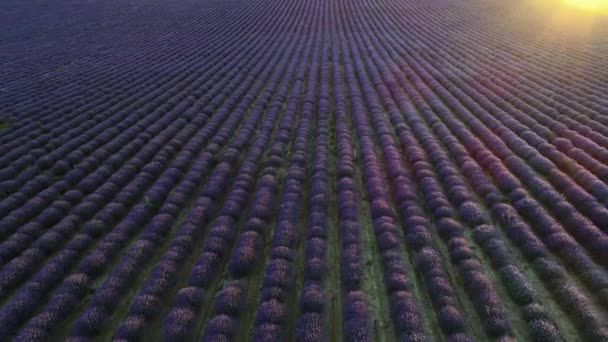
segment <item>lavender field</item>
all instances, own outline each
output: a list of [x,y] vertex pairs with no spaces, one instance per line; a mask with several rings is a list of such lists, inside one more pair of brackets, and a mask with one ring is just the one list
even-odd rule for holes
[[0,4],[0,341],[496,341],[608,341],[608,2],[597,0],[3,0]]

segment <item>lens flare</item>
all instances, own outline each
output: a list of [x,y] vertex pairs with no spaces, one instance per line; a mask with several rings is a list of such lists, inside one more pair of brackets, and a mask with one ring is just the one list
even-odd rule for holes
[[577,9],[599,14],[603,14],[608,15],[608,0],[561,0],[568,6]]

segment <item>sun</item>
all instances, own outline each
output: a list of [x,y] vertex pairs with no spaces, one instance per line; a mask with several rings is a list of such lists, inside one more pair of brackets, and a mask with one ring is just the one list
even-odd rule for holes
[[561,0],[570,7],[598,14],[603,14],[608,15],[608,0]]

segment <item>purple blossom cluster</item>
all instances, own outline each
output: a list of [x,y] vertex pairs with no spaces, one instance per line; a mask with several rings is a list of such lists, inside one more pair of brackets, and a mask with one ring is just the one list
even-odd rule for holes
[[[201,291],[209,287],[215,274],[229,253],[229,247],[233,244],[237,230],[236,224],[247,203],[247,197],[243,196],[250,192],[253,185],[255,165],[259,159],[260,155],[268,141],[258,136],[253,144],[254,148],[247,161],[232,190],[228,195],[220,214],[211,227],[204,247],[188,279],[188,287],[183,289],[195,288]],[[189,304],[186,308],[180,305],[182,295],[180,290],[176,296],[174,307],[165,318],[165,337],[169,340],[178,340],[187,338],[192,332],[192,326],[203,303]],[[295,117],[295,110],[289,110],[283,117],[279,130],[275,134],[275,146],[286,143],[290,137],[290,133]],[[302,169],[304,162],[301,158],[292,162],[293,171],[288,174],[286,182],[290,179],[296,182],[289,192],[298,194],[302,190],[297,186],[304,176]],[[280,91],[272,102],[272,112],[276,115],[281,107],[281,98],[287,96],[286,87],[291,77],[286,77],[281,80]],[[293,217],[294,204],[290,205],[286,201],[282,201],[283,214],[279,213],[279,217],[283,217],[286,222],[293,221],[298,217]],[[304,65],[297,59],[293,59],[289,64],[287,75],[298,75],[303,73]],[[241,311],[242,306],[235,306],[230,312],[214,312],[215,315],[231,315],[235,320]],[[298,97],[293,96],[288,99],[288,108],[294,108]],[[273,128],[273,120],[267,120],[266,130]],[[212,332],[210,336],[218,339],[217,332]],[[277,248],[278,255],[286,250],[282,248]],[[300,144],[305,144],[306,140],[304,136],[300,140]],[[216,304],[222,299],[219,297],[215,299],[216,306],[222,304]],[[290,198],[288,194],[284,194],[283,199]],[[256,225],[257,221],[251,221],[250,225]],[[286,252],[285,257],[289,257],[289,251]],[[268,160],[269,164],[272,160],[269,156]]]
[[[144,140],[137,138],[124,147],[126,139],[112,142],[118,146],[123,146],[122,153],[111,155],[113,161],[109,167],[119,168],[97,192],[85,198],[85,194],[77,189],[67,191],[63,197],[74,206],[73,213],[67,215],[58,223],[45,229],[35,222],[31,222],[22,226],[23,234],[16,233],[3,243],[2,252],[6,259],[14,258],[6,267],[5,286],[10,286],[24,277],[47,255],[60,249],[86,220],[91,218],[97,213],[96,217],[107,220],[100,222],[96,220],[87,225],[90,229],[95,228],[96,234],[108,232],[108,226],[119,221],[118,217],[134,204],[140,194],[162,170],[161,166],[165,165],[173,152],[184,148],[184,142],[207,122],[207,113],[211,114],[216,109],[212,104],[205,107],[189,98],[184,99],[184,104],[192,105],[187,112],[183,114],[179,109],[169,112],[169,116],[153,125],[154,121],[171,108],[167,106],[160,107],[156,113],[150,114],[156,107],[172,96],[168,92],[168,98],[163,97],[136,111],[148,119],[125,131],[125,135],[146,128]],[[226,117],[218,114],[208,127],[189,150],[184,151],[182,157],[175,159],[176,166],[183,169],[193,155],[193,148],[215,134],[214,128]],[[194,91],[209,76],[222,69],[210,69],[208,73],[197,74],[199,81],[192,83],[191,79],[184,80],[183,86]],[[75,168],[70,173],[86,175],[88,170]],[[205,100],[209,101],[213,91],[208,94],[198,93]],[[31,247],[15,259],[16,254],[32,243]],[[216,84],[215,92],[223,97],[219,91],[222,84]],[[212,84],[219,79],[213,76],[207,83]],[[224,73],[235,65],[225,65]],[[233,87],[239,82],[237,78],[231,83]],[[102,209],[114,195],[114,200]],[[142,150],[137,154],[133,154],[138,148]],[[99,170],[108,171],[103,165]],[[203,110],[200,114],[196,115],[196,110]],[[41,200],[31,203],[45,203]],[[37,241],[33,240],[44,233]],[[116,193],[114,189],[123,189]],[[80,242],[84,236],[78,236]],[[34,255],[27,251],[36,251]],[[197,180],[195,175],[191,180]]]
[[[363,67],[357,64],[356,58],[353,58],[354,66],[349,59],[344,59],[344,78],[348,88],[347,92],[350,96],[352,115],[362,161],[362,176],[370,208],[370,212],[377,244],[382,260],[384,271],[384,281],[391,306],[391,315],[398,334],[402,340],[426,340],[421,316],[415,298],[412,294],[412,284],[403,261],[401,246],[401,239],[398,223],[390,201],[386,182],[380,170],[380,161],[375,151],[373,131],[370,126],[366,111],[366,107],[363,101],[366,95],[372,94],[373,90],[369,88],[363,91],[356,86],[361,80],[358,70]],[[348,56],[354,52],[349,50],[345,43],[351,37],[347,36],[340,39],[340,47],[343,55]],[[445,273],[440,266],[427,269],[433,269],[440,274]],[[378,120],[381,114],[375,113],[371,116],[371,120]],[[448,295],[451,289],[448,285]]]
[[[305,84],[314,84],[316,80],[315,70],[311,68],[306,76],[304,60],[293,59],[293,66],[297,68],[297,72],[293,74],[296,78],[296,89],[305,89],[303,99],[297,93],[287,98],[286,117],[294,117],[300,108],[299,124],[292,139],[290,126],[286,126],[278,133],[275,142],[270,146],[266,162],[262,170],[245,222],[227,265],[228,273],[232,279],[245,281],[258,267],[262,255],[264,241],[271,235],[269,259],[264,270],[259,303],[255,311],[251,339],[258,341],[280,341],[284,335],[283,326],[287,320],[286,298],[293,285],[293,265],[296,255],[294,248],[299,238],[297,230],[298,208],[300,201],[302,183],[305,177],[308,142],[311,129],[312,107],[311,91]],[[280,198],[279,214],[276,221],[274,230],[269,230],[272,220],[271,208],[275,207],[274,203],[280,178],[278,171],[283,165],[287,155],[289,143],[293,138],[287,174],[283,180],[283,192]],[[216,339],[211,322],[220,317],[221,313],[214,312],[205,327],[203,339],[211,341]],[[315,56],[317,52],[313,45],[314,41],[310,35],[308,39],[300,41],[303,51],[312,51],[311,55]],[[236,310],[229,315],[235,322],[239,322],[239,317],[243,314],[242,310]],[[214,307],[220,299],[216,297]],[[307,77],[307,82],[301,82]]]
[[[311,111],[316,111],[316,127],[312,157],[310,165],[311,174],[309,178],[310,188],[308,203],[308,214],[304,245],[303,272],[303,284],[299,299],[299,315],[296,321],[295,334],[297,341],[308,342],[328,340],[327,326],[324,320],[328,295],[324,287],[324,282],[327,272],[327,260],[328,210],[330,199],[329,186],[329,68],[325,65],[319,66],[318,58],[314,58],[311,70],[318,70],[319,86],[316,95],[311,88],[307,96],[314,99],[317,104],[316,109],[311,106]],[[323,39],[320,56],[320,62],[328,60],[329,48],[327,42]]]
[[355,152],[350,126],[348,122],[345,92],[339,66],[341,62],[338,57],[338,46],[332,44],[332,65],[334,73],[334,103],[335,109],[334,120],[336,128],[335,134],[337,163],[337,189],[338,225],[340,240],[340,277],[343,290],[343,311],[344,315],[343,332],[345,341],[371,341],[373,338],[370,313],[367,296],[362,290],[363,273],[362,242],[362,232],[363,228],[360,222],[360,211],[359,204],[360,194],[355,178],[356,173]]
[[[472,212],[470,206],[462,206],[460,211],[464,218],[468,220],[473,227],[477,223],[481,229],[478,236],[491,237],[493,242],[488,246],[488,252],[498,266],[502,266],[506,264],[509,252],[507,246],[497,240],[500,236],[491,230],[492,227],[487,225],[479,225],[479,215],[469,217]],[[501,272],[508,286],[513,288],[511,293],[518,291],[515,295],[519,302],[525,302],[529,300],[531,296],[529,285],[525,285],[524,280],[520,273],[512,268],[506,266]],[[473,185],[480,194],[487,197],[488,201],[492,204],[502,199],[502,195],[494,191],[487,191],[492,189],[493,185],[482,182],[485,176],[483,172],[471,174],[469,173],[473,164],[469,162],[463,168],[467,176],[470,176],[470,180]],[[536,314],[528,316],[528,319],[531,335],[541,339],[547,337],[549,333],[556,335],[555,327],[549,322],[540,323],[536,320],[546,321],[546,315],[542,314],[535,310]],[[448,140],[451,136],[446,130],[437,133],[437,137],[446,137],[445,146],[450,148],[450,152],[461,160],[460,158],[463,154],[460,150],[456,149],[457,145],[457,140]],[[563,254],[568,254],[572,261],[576,259],[578,263],[586,269],[590,271],[597,268],[583,253],[562,253]],[[585,314],[585,319],[592,319],[586,323],[591,332],[590,336],[598,336],[602,329],[598,327],[597,317],[593,317],[593,315]],[[519,237],[519,242],[527,244],[528,248],[532,247],[531,242],[538,241],[534,235],[530,235],[529,231],[524,230],[528,235]],[[592,278],[596,288],[601,288],[602,278],[601,272],[594,271],[594,277],[583,277],[583,279],[588,279]],[[578,294],[577,298],[581,307],[589,307],[589,303],[585,304],[585,299]],[[441,128],[441,123],[434,118],[431,122],[433,128]],[[508,225],[513,224],[514,216],[508,216],[503,224]],[[452,179],[448,185],[451,191],[459,184]],[[425,146],[432,147],[431,138],[424,142]],[[455,200],[462,202],[465,198],[460,195],[456,195]],[[547,257],[546,251],[536,256]],[[561,241],[573,241],[568,238],[562,238]],[[535,304],[530,304],[529,307],[539,307]],[[527,193],[523,192],[520,198],[524,197]],[[500,250],[495,249],[499,246],[503,246]],[[552,273],[556,276],[560,271]],[[538,251],[542,251],[542,249],[535,248]],[[574,246],[570,248],[580,248]],[[574,301],[570,298],[569,302]]]
[[[440,146],[424,124],[404,101],[402,107],[412,131],[405,129],[398,133],[404,146],[417,146],[411,152],[414,172],[425,196],[427,205],[432,211],[438,232],[446,242],[453,262],[459,265],[466,280],[465,284],[478,299],[480,308],[484,305],[480,300],[488,300],[493,297],[497,298],[497,293],[485,284],[490,284],[488,277],[484,275],[480,261],[476,257],[464,236],[464,227],[457,219],[458,214],[468,226],[473,227],[474,231],[482,230],[496,239],[496,243],[504,243],[484,213],[485,209],[479,206],[456,168],[452,165],[445,151]],[[492,260],[512,296],[517,303],[524,306],[533,304],[543,311],[542,305],[538,303],[533,287],[521,273],[508,250],[500,257],[486,244],[481,243],[482,249]],[[554,323],[544,317],[530,317],[529,324],[530,333],[534,335],[538,319],[543,320],[543,327],[554,327],[544,334],[545,338],[552,335],[551,340],[559,339]],[[496,312],[492,317],[488,317],[488,329],[494,332],[499,331],[499,325],[504,323],[504,313]],[[392,121],[395,127],[403,127],[403,116],[391,115]],[[472,288],[476,282],[481,282],[482,287]],[[426,152],[421,152],[419,142],[425,147]],[[435,165],[437,173],[430,166]],[[445,185],[443,189],[438,181]]]
[[[506,145],[495,135],[478,121],[471,121],[478,123],[474,126],[485,133],[472,136],[467,128],[461,125],[455,133],[469,136],[467,144],[472,154],[484,159],[481,163],[482,167],[493,175],[498,185],[504,187],[504,191],[508,193],[512,192],[523,186],[532,194],[538,197],[538,202],[544,203],[548,209],[555,213],[555,217],[568,229],[568,233],[600,260],[605,259],[605,246],[607,242],[606,236],[599,227],[603,226],[587,218],[573,206],[574,200],[566,201],[557,189],[552,188],[547,181],[537,176],[533,170],[525,160],[512,155],[507,149]],[[537,202],[532,196],[527,196],[526,201],[518,203],[523,213],[529,220],[534,220],[535,216],[529,204]],[[444,110],[437,113],[442,115],[442,120],[447,123],[454,122],[453,113],[451,119],[447,118],[448,112]],[[457,89],[453,85],[448,88],[441,88],[441,94],[447,95],[451,88]],[[580,191],[581,198],[592,200]],[[465,113],[457,107],[457,112]],[[498,146],[503,146],[502,150],[498,150]],[[572,189],[581,189],[574,185]],[[596,218],[601,221],[601,215]],[[539,205],[533,206],[540,209]],[[426,74],[422,70],[421,75]]]
[[0,320],[0,340],[233,341],[421,341],[528,340],[533,341],[608,340],[608,110],[604,16],[594,15],[593,28],[583,37],[562,28],[547,14],[503,1],[393,0],[224,0],[41,2],[5,0],[0,6],[6,14],[0,22]]
[[[255,181],[255,173],[259,159],[269,141],[268,137],[272,132],[277,115],[281,114],[281,100],[287,96],[287,86],[292,76],[285,77],[278,68],[270,84],[278,83],[278,90],[270,104],[267,118],[257,136],[236,180],[224,203],[219,215],[211,226],[204,245],[203,249],[188,279],[189,286],[184,289],[195,288],[201,291],[209,287],[215,274],[228,254],[237,234],[237,221],[247,204],[248,198],[247,194],[251,191]],[[274,142],[269,149],[270,153],[266,160],[266,182],[260,180],[252,201],[247,220],[242,228],[246,231],[240,234],[241,248],[254,234],[247,234],[247,227],[250,227],[249,233],[258,233],[257,229],[264,229],[264,219],[268,219],[266,212],[271,204],[268,197],[269,189],[275,186],[273,180],[275,169],[281,166],[281,153],[291,137],[291,131],[296,120],[294,108],[297,98],[292,96],[288,101],[288,110],[284,112],[278,128],[274,133]],[[171,341],[186,339],[192,334],[193,323],[203,303],[193,303],[186,306],[181,305],[182,290],[176,294],[174,307],[165,318],[164,337]],[[286,57],[279,65],[289,71],[288,75],[295,75],[294,69],[303,70],[303,65],[295,58],[289,61]],[[215,312],[214,316],[231,314],[234,321],[238,318],[239,310],[235,308],[231,313]],[[213,325],[206,329],[206,337],[209,333],[217,338],[217,332],[209,332]],[[246,250],[252,255],[258,252],[259,248]],[[258,112],[262,112],[264,106],[258,106]],[[215,299],[216,306],[221,297]],[[272,95],[267,91],[267,97]]]

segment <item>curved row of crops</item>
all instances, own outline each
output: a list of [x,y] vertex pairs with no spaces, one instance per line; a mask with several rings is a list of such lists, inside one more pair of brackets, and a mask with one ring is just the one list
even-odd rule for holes
[[241,341],[476,341],[607,341],[608,337],[608,60],[602,17],[597,18],[597,28],[575,38],[547,28],[540,40],[535,33],[546,15],[525,13],[527,1],[383,0],[124,1],[56,2],[3,1],[0,40],[0,261],[0,340]]

